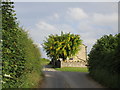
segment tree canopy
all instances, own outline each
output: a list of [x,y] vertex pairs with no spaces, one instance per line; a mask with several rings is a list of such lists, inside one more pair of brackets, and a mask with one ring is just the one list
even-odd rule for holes
[[[115,62],[114,61],[113,57],[114,59],[114,54],[118,45],[118,35],[112,36],[114,35],[109,34],[111,35],[106,35],[97,40],[97,43],[95,44],[90,52],[89,57],[89,65],[92,67],[89,69],[95,69],[104,67],[106,69],[110,71],[110,68],[111,68],[113,67],[111,67],[113,63],[111,62]],[[114,71],[112,69],[111,70]],[[94,68],[95,67],[97,68]]]
[[62,58],[64,60],[68,57],[70,57],[76,54],[80,49],[81,48],[79,48],[82,43],[82,40],[80,39],[80,35],[77,35],[69,33],[65,33],[65,35],[62,31],[61,34],[62,35],[59,35],[55,34],[57,35],[52,35],[52,34],[48,36],[48,39],[47,37],[45,42],[44,40],[43,47],[46,52],[48,57],[49,57],[53,60],[58,60],[56,59]]

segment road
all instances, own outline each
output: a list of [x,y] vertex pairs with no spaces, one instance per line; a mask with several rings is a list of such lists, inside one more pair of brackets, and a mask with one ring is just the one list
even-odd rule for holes
[[102,86],[89,77],[88,73],[80,72],[69,72],[57,71],[52,68],[48,67],[46,67],[43,69],[45,76],[45,80],[44,78],[42,85],[41,83],[41,88],[103,88]]

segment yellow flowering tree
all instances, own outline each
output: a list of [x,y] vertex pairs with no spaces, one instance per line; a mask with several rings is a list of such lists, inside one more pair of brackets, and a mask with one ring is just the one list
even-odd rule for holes
[[78,47],[82,44],[82,40],[80,39],[80,35],[77,35],[69,33],[65,33],[65,35],[62,31],[61,34],[62,35],[59,35],[55,34],[57,35],[52,35],[52,34],[48,36],[48,39],[47,37],[43,44],[43,47],[46,52],[48,57],[49,57],[53,60],[58,60],[56,59],[62,58],[64,60],[68,57],[70,57],[74,55],[78,52],[80,48]]

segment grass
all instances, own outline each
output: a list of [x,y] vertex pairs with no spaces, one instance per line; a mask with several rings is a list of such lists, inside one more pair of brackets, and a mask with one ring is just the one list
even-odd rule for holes
[[62,68],[56,68],[54,69],[60,71],[64,71],[77,72],[88,72],[88,71],[87,67],[64,67]]
[[[94,70],[94,71],[93,75],[90,76],[104,86],[111,88],[120,88],[120,82],[119,84],[120,78],[119,79],[120,75],[120,74],[114,73],[110,73],[107,71],[103,69],[104,70],[100,69],[102,70]],[[101,72],[102,72],[102,73],[101,74]]]
[[47,60],[41,60],[41,64],[42,66],[47,65],[51,62]]
[[[22,80],[24,81],[20,87],[19,88],[38,88],[39,85],[38,85],[41,80],[42,82],[42,77],[43,79],[42,74],[43,73],[39,73],[36,71],[32,71],[31,73],[27,73],[25,77],[24,75]],[[23,90],[24,90],[25,89],[23,89]]]

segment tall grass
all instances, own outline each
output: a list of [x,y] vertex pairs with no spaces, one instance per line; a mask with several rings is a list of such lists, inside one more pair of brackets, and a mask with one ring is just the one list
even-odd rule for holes
[[115,73],[110,73],[107,71],[103,69],[99,69],[101,70],[96,70],[95,69],[94,74],[90,74],[93,78],[94,79],[106,87],[112,88],[116,88],[117,87],[118,89],[120,78],[119,77],[120,75]]

